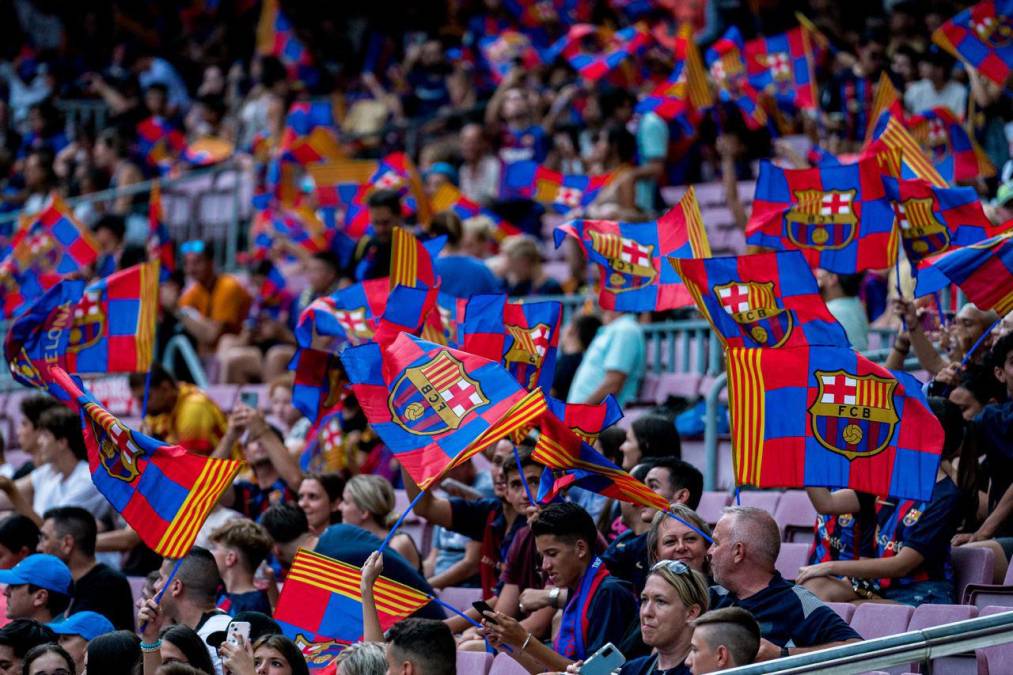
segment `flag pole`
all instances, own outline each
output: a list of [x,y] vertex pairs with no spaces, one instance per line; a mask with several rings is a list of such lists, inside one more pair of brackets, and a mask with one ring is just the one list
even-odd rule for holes
[[664,514],[690,529],[705,539],[709,543],[713,543],[713,538],[686,520],[670,511],[665,511]]
[[[457,608],[441,600],[434,594],[430,594],[430,599],[445,609],[462,618],[475,627],[480,629],[483,627],[481,623],[475,620]],[[495,654],[496,650],[492,647],[486,638],[483,638],[488,652]],[[512,653],[513,649],[508,645],[502,643],[502,647],[507,653]]]
[[968,363],[978,348],[1002,320],[1002,315],[997,320],[992,323],[981,335],[972,346],[962,359],[961,364],[962,369]]
[[537,505],[522,469],[521,460],[516,445],[513,445],[513,452],[518,472],[529,502],[533,507]]
[[415,506],[425,493],[425,489],[420,491],[405,510],[398,518],[384,539],[378,551],[382,554],[387,547],[390,541],[409,513],[413,510]]
[[[164,584],[157,594],[153,598],[155,605],[159,605],[167,589],[177,573],[184,558],[180,557],[176,561],[167,578]],[[143,633],[147,623],[140,624],[139,631]]]

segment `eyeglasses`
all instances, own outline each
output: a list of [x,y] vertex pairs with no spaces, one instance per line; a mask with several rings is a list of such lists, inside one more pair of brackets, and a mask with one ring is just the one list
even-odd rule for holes
[[651,572],[667,569],[677,575],[689,574],[690,570],[686,564],[677,560],[660,560],[651,567]]
[[204,252],[206,245],[204,241],[200,240],[191,240],[184,242],[180,247],[181,254],[200,254]]

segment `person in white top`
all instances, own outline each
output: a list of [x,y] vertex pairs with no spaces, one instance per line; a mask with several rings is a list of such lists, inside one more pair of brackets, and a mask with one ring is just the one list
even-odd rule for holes
[[42,514],[55,507],[68,506],[78,506],[87,510],[100,519],[108,513],[110,507],[108,502],[98,491],[92,481],[79,416],[63,406],[45,411],[40,417],[38,430],[39,458],[43,463],[28,475],[16,481],[0,476],[0,488],[9,498],[15,511],[30,518],[40,526],[43,522]]
[[482,125],[472,123],[464,126],[459,134],[460,150],[463,161],[459,174],[461,192],[468,198],[477,202],[486,203],[497,198],[499,194],[501,167],[499,159],[490,153]]
[[941,52],[929,52],[923,59],[921,71],[926,74],[924,78],[909,85],[904,95],[904,102],[913,114],[920,114],[938,107],[947,107],[959,120],[964,118],[967,105],[968,90],[966,86],[953,80],[950,75],[953,62],[949,56]]

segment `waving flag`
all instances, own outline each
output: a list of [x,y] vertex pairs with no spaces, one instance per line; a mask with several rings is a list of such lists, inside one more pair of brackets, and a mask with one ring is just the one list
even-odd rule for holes
[[52,366],[43,376],[51,394],[82,415],[84,436],[92,479],[96,487],[148,547],[164,558],[181,558],[189,552],[201,527],[224,490],[230,486],[241,465],[240,461],[213,459],[190,453],[180,446],[168,445],[131,429],[109,413],[61,368]]
[[338,160],[345,156],[338,139],[338,124],[330,101],[294,102],[287,114],[280,144],[280,149],[284,158],[303,165]]
[[743,53],[749,82],[758,90],[771,92],[778,102],[804,110],[815,109],[817,104],[812,49],[807,32],[800,26],[783,33],[772,36],[762,36],[745,43]]
[[277,57],[286,68],[290,79],[301,81],[312,88],[319,79],[319,74],[314,66],[314,61],[308,50],[296,36],[291,23],[280,9],[278,0],[263,0],[261,14],[257,28],[257,53]]
[[345,448],[345,436],[343,406],[345,400],[343,396],[337,406],[324,414],[314,423],[307,434],[305,447],[299,461],[301,470],[305,473],[320,473],[343,472],[349,469]]
[[205,137],[196,140],[186,145],[183,150],[181,160],[192,166],[203,167],[214,165],[227,160],[233,156],[235,148],[231,142],[221,138],[213,137]]
[[881,74],[876,88],[870,113],[868,126],[865,139],[866,146],[874,140],[877,126],[883,118],[884,113],[888,112],[893,116],[903,119],[905,114],[902,98],[893,83],[885,69]]
[[967,246],[984,240],[996,232],[986,216],[974,188],[937,188],[923,180],[898,180],[891,177],[884,177],[887,195],[891,202],[898,231],[908,259],[913,264],[925,258],[942,252],[951,247]]
[[275,238],[279,237],[284,241],[297,245],[311,255],[329,249],[328,234],[325,224],[317,217],[313,210],[305,207],[295,208],[290,208],[280,205],[270,207],[263,212],[263,217],[267,220]]
[[308,164],[306,170],[313,182],[317,205],[321,207],[344,207],[351,203],[359,194],[362,187],[369,185],[371,180],[378,170],[379,164],[377,160],[362,160],[341,159],[332,161]]
[[[591,82],[596,82],[611,72],[628,58],[643,51],[651,42],[651,35],[639,26],[631,26],[612,33],[607,29],[589,24],[579,24],[571,27],[546,53],[545,61],[550,62],[561,56],[566,59],[582,78]],[[585,50],[585,43],[590,40],[596,40],[602,48],[600,52],[594,53]]]
[[613,174],[591,175],[565,175],[542,166],[531,160],[510,163],[504,169],[502,181],[502,191],[505,196],[528,198],[543,204],[560,214],[564,214],[578,208],[585,208],[593,202],[601,191],[613,179]]
[[98,255],[98,246],[90,232],[74,218],[70,209],[55,192],[40,213],[22,217],[17,230],[11,240],[11,260],[19,273],[30,271],[40,275],[48,273],[63,275],[79,272],[96,262]]
[[137,153],[144,158],[149,167],[156,168],[169,166],[180,154],[186,145],[186,139],[184,134],[173,126],[168,120],[160,116],[150,116],[138,124],[136,128],[137,138]]
[[[345,234],[356,240],[367,233],[370,225],[367,204],[368,197],[376,189],[389,189],[397,191],[402,197],[402,211],[404,216],[415,215],[419,222],[429,222],[429,203],[423,191],[421,181],[412,161],[405,153],[391,153],[375,163],[375,169],[365,184],[359,185],[350,202],[343,204],[346,208],[344,223]],[[343,190],[338,196],[345,195]]]
[[636,110],[641,113],[651,111],[666,120],[681,119],[685,121],[684,126],[689,130],[694,129],[701,112],[714,104],[713,96],[702,59],[693,37],[693,27],[689,23],[680,25],[672,50],[676,63],[674,70],[667,80],[640,101]]
[[906,129],[903,122],[891,113],[887,112],[881,116],[875,128],[874,140],[866,145],[861,156],[864,159],[873,159],[877,161],[883,173],[897,177],[910,178],[920,178],[928,181],[936,187],[945,188],[949,185],[939,172],[922,152],[917,142]]
[[811,265],[839,273],[849,273],[890,267],[895,260],[897,244],[893,226],[893,211],[885,193],[884,182],[875,163],[867,160],[850,165],[792,170],[781,169],[768,162],[762,163],[754,197],[752,215],[746,227],[747,244],[777,250],[800,249]]
[[295,299],[288,289],[286,280],[276,266],[272,264],[260,285],[254,298],[247,320],[247,326],[252,329],[263,315],[277,322],[282,319],[282,314],[290,311]]
[[[300,547],[296,554],[280,594],[274,616],[284,634],[298,646],[311,670],[328,666],[342,649],[362,639],[364,627],[362,623],[361,568]],[[423,592],[380,575],[373,589],[381,630],[385,631],[397,622],[411,615],[428,604],[432,598]]]
[[577,239],[590,261],[599,266],[599,303],[602,308],[620,311],[657,311],[689,305],[693,301],[673,269],[664,258],[710,257],[710,250],[693,189],[691,186],[677,205],[655,222],[639,223],[587,220],[577,220],[556,228],[554,235],[557,249],[567,235]]
[[439,346],[402,333],[386,351],[374,342],[345,350],[341,357],[357,399],[370,424],[403,467],[422,489],[426,489],[451,469],[540,415],[546,406],[539,390],[526,394],[511,374],[496,363],[468,353]]
[[491,210],[483,208],[477,203],[464,196],[457,187],[448,182],[443,182],[432,196],[430,201],[432,212],[437,213],[448,210],[455,213],[464,221],[475,218],[487,218],[493,226],[493,236],[499,243],[508,236],[520,234],[521,230]]
[[961,288],[970,302],[983,311],[994,310],[1002,317],[1013,309],[1013,230],[1008,230],[987,240],[946,253],[921,270],[916,288],[916,297],[939,290],[950,282]]
[[149,369],[153,357],[156,315],[158,310],[158,262],[130,267],[89,285],[81,280],[64,280],[31,305],[10,327],[5,342],[5,355],[16,379],[30,386],[40,386],[46,366],[53,365],[74,373],[124,373],[143,372]]
[[989,178],[996,175],[996,169],[982,149],[948,108],[937,107],[910,118],[908,122],[911,134],[927,152],[930,159],[938,167],[945,163],[952,164],[951,182],[974,182],[978,177]]
[[176,269],[174,245],[166,227],[161,197],[160,183],[156,181],[152,185],[149,200],[149,226],[147,246],[149,259],[160,261],[160,275],[162,282]]
[[984,0],[961,12],[939,27],[932,35],[933,41],[993,81],[1001,88],[1005,88],[1013,63],[1013,27],[1010,22],[1013,17],[1013,0]]
[[31,269],[20,271],[12,260],[6,260],[0,266],[0,292],[2,292],[3,312],[4,318],[9,319],[17,316],[28,308],[34,300],[59,283],[63,277],[54,273],[39,273]]
[[711,323],[715,333],[726,348],[774,348],[807,345],[847,346],[848,341],[843,329],[827,308],[811,270],[800,251],[787,251],[735,257],[672,260],[701,313]]
[[434,321],[432,328],[440,334],[433,337],[424,337],[429,341],[457,349],[461,348],[461,341],[463,337],[463,327],[468,298],[457,298],[441,292],[438,296],[435,317],[438,321]]
[[461,339],[463,350],[490,360],[501,362],[525,389],[531,390],[540,387],[546,391],[550,388],[554,374],[562,307],[560,302],[511,302],[506,295],[474,295],[467,301]]
[[734,102],[739,108],[748,127],[752,129],[762,128],[767,122],[766,114],[759,104],[759,93],[749,81],[744,56],[744,45],[739,29],[733,26],[707,50],[706,59],[711,75],[717,86],[722,100]]
[[309,347],[299,347],[289,365],[289,370],[294,371],[294,382],[292,398],[293,406],[301,412],[312,422],[318,422],[339,404],[346,392],[347,386],[347,379],[337,354]]
[[526,34],[512,30],[505,30],[496,34],[487,35],[479,40],[479,48],[494,80],[498,83],[506,76],[515,65],[527,70],[533,70],[539,67],[542,62],[540,53],[532,46],[530,38]]
[[446,236],[437,237],[421,243],[407,228],[397,227],[392,234],[392,247],[390,271],[390,285],[392,289],[398,285],[414,287],[420,285],[426,288],[438,287],[439,283],[433,264],[433,258],[439,254],[446,242]]
[[929,500],[934,485],[943,439],[941,424],[928,408],[919,382],[907,374],[888,371],[850,349],[812,346],[781,349],[729,349],[727,355],[732,446],[737,485],[751,485],[762,488],[815,486],[852,489],[877,495]]

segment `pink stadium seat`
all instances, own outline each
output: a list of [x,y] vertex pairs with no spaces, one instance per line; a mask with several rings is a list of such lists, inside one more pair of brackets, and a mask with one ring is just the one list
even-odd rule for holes
[[781,530],[784,541],[807,543],[812,541],[814,523],[817,515],[815,509],[805,492],[800,490],[788,490],[781,496],[773,515]]
[[208,386],[206,393],[210,399],[216,403],[223,411],[227,413],[231,411],[234,404],[238,399],[239,386],[235,385],[223,384],[213,384]]
[[467,651],[457,651],[456,656],[456,666],[457,672],[467,675],[487,675],[493,663],[493,655],[487,652]]
[[516,661],[508,654],[504,653],[499,653],[494,660],[488,675],[527,675],[528,671]]
[[692,399],[698,396],[702,376],[696,373],[663,373],[658,377],[653,397],[654,401],[660,404],[665,402],[671,396]]
[[853,604],[846,602],[827,602],[826,605],[832,609],[846,622],[850,622],[856,608]]
[[960,546],[951,548],[951,555],[954,572],[954,578],[955,596],[958,601],[964,598],[966,588],[970,585],[980,585],[989,584],[993,578],[995,562],[993,550],[979,547]]
[[134,576],[128,576],[127,579],[130,586],[133,598],[135,602],[141,597],[141,593],[146,582],[146,577]]
[[[482,592],[481,588],[452,587],[445,587],[439,594],[440,600],[445,603],[462,611],[464,611],[471,607],[472,603],[482,599]],[[448,610],[448,616],[453,615]]]
[[782,493],[778,491],[750,490],[748,491],[740,491],[737,503],[733,498],[733,504],[759,508],[773,515],[781,498]]
[[799,568],[807,563],[809,548],[809,544],[797,543],[783,543],[779,554],[775,564],[776,568],[785,579],[792,581],[796,578]]
[[721,517],[723,509],[730,503],[731,497],[727,492],[705,491],[702,495],[697,512],[704,521],[712,525]]
[[[979,614],[976,607],[964,605],[943,605],[925,604],[915,608],[908,627],[908,632],[974,618]],[[955,655],[932,660],[931,672],[959,675],[974,675],[977,671],[977,663],[975,659],[969,656]],[[912,664],[910,669],[917,672],[917,664]]]
[[[982,648],[976,650],[977,669],[978,675],[1000,675],[1008,672],[1013,661],[1013,641],[1008,643]],[[1013,611],[1009,606],[988,606],[980,610],[979,616],[988,616]]]
[[865,603],[857,606],[850,622],[851,627],[865,639],[872,639],[889,635],[898,634],[907,631],[909,622],[914,611],[912,607],[905,605],[896,605],[876,603]]

